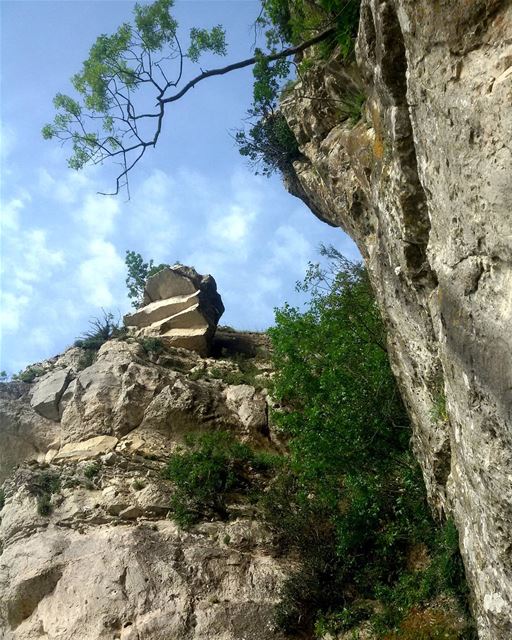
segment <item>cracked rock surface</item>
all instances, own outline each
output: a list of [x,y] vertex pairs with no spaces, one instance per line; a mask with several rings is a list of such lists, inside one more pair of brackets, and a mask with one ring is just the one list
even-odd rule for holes
[[[208,521],[184,531],[168,518],[173,486],[161,475],[169,455],[189,432],[224,429],[260,450],[279,451],[268,424],[266,394],[249,385],[230,385],[207,374],[215,367],[229,372],[238,365],[228,359],[205,359],[186,349],[168,348],[158,354],[148,353],[132,338],[104,343],[94,364],[80,371],[75,349],[40,366],[45,373],[30,384],[16,382],[1,384],[0,463],[6,505],[0,511],[0,636],[4,640],[101,640],[156,640],[183,639],[262,640],[282,638],[272,625],[273,611],[283,580],[293,567],[290,559],[277,555],[273,539],[248,502],[233,500],[228,521]],[[250,344],[252,337],[225,336],[223,341]],[[263,373],[268,363],[260,362]]]

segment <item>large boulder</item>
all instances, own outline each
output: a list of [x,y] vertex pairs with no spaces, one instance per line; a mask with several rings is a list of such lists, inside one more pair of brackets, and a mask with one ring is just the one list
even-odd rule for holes
[[202,354],[208,354],[218,321],[225,310],[214,279],[211,275],[202,276],[195,269],[181,265],[165,268],[148,278],[144,291],[143,306],[132,314],[127,314],[124,318],[125,325],[133,330],[138,337],[160,337],[170,344],[196,351]]

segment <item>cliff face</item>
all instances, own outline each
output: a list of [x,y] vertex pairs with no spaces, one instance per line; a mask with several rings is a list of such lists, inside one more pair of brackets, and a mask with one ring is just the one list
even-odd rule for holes
[[[242,376],[230,358],[206,359],[184,349],[166,348],[158,354],[145,350],[138,341],[111,340],[102,346],[95,362],[84,368],[80,366],[80,349],[73,349],[39,368],[48,371],[30,384],[19,382],[1,384],[0,463],[4,492],[0,508],[0,636],[3,640],[66,639],[153,640],[213,638],[259,640],[282,637],[271,625],[272,611],[290,563],[276,554],[269,531],[254,517],[253,506],[235,495],[228,505],[230,520],[211,519],[188,531],[175,525],[167,516],[174,487],[161,474],[168,458],[189,432],[224,430],[258,450],[277,451],[268,423],[266,395],[248,384],[226,384],[221,377]],[[216,341],[221,349],[254,349],[259,337],[227,334]],[[268,376],[269,364],[259,358],[254,375]]]
[[[512,636],[512,196],[510,135],[512,131],[512,10],[510,2],[495,0],[451,1],[413,0],[363,0],[357,47],[357,67],[346,68],[336,56],[309,71],[281,107],[298,140],[303,157],[285,177],[290,191],[302,199],[320,219],[346,230],[356,242],[366,262],[378,300],[389,327],[389,354],[414,426],[414,449],[421,464],[432,506],[439,512],[452,514],[458,526],[462,552],[472,592],[480,637],[486,640],[503,640]],[[362,119],[354,127],[342,118],[347,101],[359,90],[367,96]]]

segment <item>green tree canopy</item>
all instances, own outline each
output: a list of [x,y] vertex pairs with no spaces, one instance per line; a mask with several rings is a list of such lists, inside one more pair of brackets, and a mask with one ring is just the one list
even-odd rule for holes
[[171,265],[164,263],[156,265],[152,258],[146,263],[140,253],[128,250],[126,252],[125,263],[127,270],[126,284],[128,289],[128,296],[132,301],[132,305],[136,308],[142,304],[145,284],[148,278],[163,269]]
[[[217,56],[225,56],[227,52],[225,33],[220,24],[209,29],[195,27],[190,30],[186,44],[178,36],[178,24],[171,12],[175,0],[156,0],[150,4],[135,4],[132,23],[125,22],[111,35],[102,34],[96,39],[80,71],[71,78],[76,98],[59,92],[53,101],[57,112],[53,122],[45,125],[42,131],[44,139],[57,139],[71,145],[72,153],[68,161],[71,168],[80,169],[89,164],[100,164],[107,160],[118,162],[121,168],[116,181],[115,195],[124,186],[128,187],[127,174],[141,160],[147,149],[156,145],[160,137],[166,108],[203,80],[253,65],[255,70],[254,104],[250,115],[267,123],[260,135],[268,133],[268,123],[272,124],[270,135],[276,146],[284,146],[288,155],[296,153],[296,144],[283,120],[275,116],[276,98],[281,81],[289,74],[291,58],[312,46],[336,37],[338,16],[328,16],[341,0],[322,0],[315,11],[308,10],[297,25],[297,9],[302,3],[292,0],[264,0],[262,12],[256,23],[266,30],[268,51],[258,50],[249,58],[219,68],[203,70],[187,80],[188,63],[198,63],[202,55],[208,52]],[[251,134],[248,139],[238,137],[242,152],[253,160],[257,159],[261,139],[252,145]],[[280,169],[283,159],[270,153],[270,167]],[[358,7],[360,0],[348,0],[344,10],[353,5]],[[293,27],[286,25],[282,14],[286,12]],[[324,18],[313,20],[311,16],[319,14]],[[269,155],[263,151],[263,159]]]

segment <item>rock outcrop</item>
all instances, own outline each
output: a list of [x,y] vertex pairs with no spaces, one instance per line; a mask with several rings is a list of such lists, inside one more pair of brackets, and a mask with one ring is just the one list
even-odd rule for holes
[[[191,432],[224,430],[259,450],[280,450],[268,423],[266,394],[247,383],[231,385],[222,380],[241,373],[230,358],[206,359],[189,350],[168,347],[156,353],[143,348],[144,341],[131,338],[105,342],[93,364],[79,371],[75,349],[38,367],[44,374],[31,383],[1,383],[0,471],[5,503],[0,511],[0,637],[4,640],[32,640],[36,638],[95,640],[166,640],[170,638],[241,640],[262,640],[282,638],[272,625],[272,610],[292,562],[276,553],[270,532],[255,518],[252,504],[233,497],[228,521],[212,520],[184,531],[167,517],[174,487],[161,473],[169,457]],[[267,376],[269,363],[258,357],[254,375]]]
[[[303,153],[286,177],[290,191],[302,199],[320,219],[346,230],[356,242],[366,262],[379,303],[389,328],[389,354],[414,425],[414,448],[422,467],[431,504],[439,512],[455,517],[481,640],[504,640],[512,637],[512,218],[512,148],[512,4],[502,1],[363,0],[357,47],[357,65],[345,66],[337,55],[309,70],[281,106]],[[367,95],[361,121],[354,126],[341,118],[343,104],[356,91]]]
[[125,326],[132,328],[135,336],[158,337],[164,339],[168,344],[193,350],[203,355],[208,355],[217,324],[224,310],[221,298],[217,291],[216,283],[212,275],[202,276],[192,268],[181,265],[176,265],[161,270],[148,278],[145,286],[143,304],[137,311],[124,317]]

